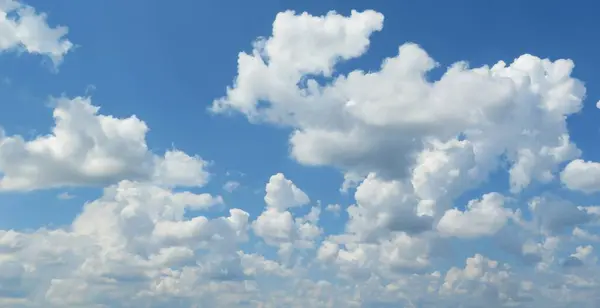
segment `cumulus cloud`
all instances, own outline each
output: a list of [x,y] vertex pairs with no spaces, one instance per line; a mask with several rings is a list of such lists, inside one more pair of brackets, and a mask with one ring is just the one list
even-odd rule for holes
[[562,183],[568,188],[572,190],[581,191],[585,193],[592,193],[600,191],[600,163],[590,161],[586,161],[579,159],[577,159],[570,162],[561,173],[560,176]]
[[499,231],[506,223],[511,215],[510,211],[504,208],[505,197],[496,193],[485,194],[480,200],[473,200],[468,203],[467,210],[463,211],[452,209],[446,211],[438,223],[437,228],[440,233],[446,235],[462,237],[474,237],[492,235]]
[[[303,165],[324,165],[338,168],[345,175],[340,189],[351,201],[343,227],[322,222],[320,201],[315,207],[295,175],[276,173],[266,180],[263,210],[255,217],[235,204],[226,204],[221,196],[201,191],[211,179],[208,161],[176,149],[152,153],[145,142],[149,126],[135,116],[120,118],[105,114],[87,97],[53,99],[55,124],[48,134],[30,138],[0,133],[0,190],[22,191],[71,186],[105,187],[100,197],[86,202],[77,216],[68,226],[33,230],[0,230],[0,306],[21,307],[205,307],[536,307],[595,306],[600,278],[596,249],[588,242],[598,241],[597,228],[600,217],[600,207],[575,202],[536,190],[521,194],[532,185],[552,182],[563,164],[568,163],[559,177],[568,189],[595,192],[593,163],[579,160],[580,152],[567,132],[566,117],[580,111],[585,89],[582,82],[571,77],[572,60],[550,60],[524,54],[509,64],[503,62],[471,69],[464,61],[451,65],[439,80],[430,80],[426,74],[439,64],[420,47],[412,42],[399,46],[398,55],[384,60],[379,70],[338,72],[337,63],[364,55],[370,44],[370,35],[383,29],[383,14],[374,11],[352,12],[347,17],[333,12],[320,16],[288,11],[276,15],[271,36],[257,40],[251,53],[239,53],[237,77],[225,96],[214,101],[211,112],[240,112],[254,123],[270,123],[290,127],[291,156]],[[508,175],[507,191],[472,194],[500,169]],[[0,10],[24,10],[25,6],[0,0]],[[324,209],[336,213],[343,209],[334,203]],[[225,183],[226,192],[236,188],[235,182]],[[483,251],[487,245],[500,248]]]
[[[569,60],[548,60],[525,54],[508,65],[501,61],[491,66],[469,68],[466,62],[455,63],[438,81],[429,82],[426,76],[437,64],[420,46],[410,43],[400,46],[398,55],[383,61],[380,70],[368,73],[358,70],[330,77],[338,62],[363,55],[370,43],[369,36],[382,28],[383,16],[373,11],[353,12],[347,19],[333,13],[323,17],[287,12],[278,15],[273,25],[273,36],[257,42],[251,54],[239,53],[238,74],[232,87],[228,88],[226,96],[214,101],[212,110],[217,113],[231,110],[243,113],[252,121],[286,125],[293,129],[290,139],[292,157],[306,165],[334,165],[346,171],[362,174],[374,171],[388,177],[397,178],[405,176],[414,165],[411,158],[431,144],[444,154],[450,151],[460,151],[462,169],[469,183],[476,183],[496,168],[502,157],[510,162],[510,180],[513,191],[519,191],[535,180],[546,182],[551,180],[558,164],[577,157],[579,151],[569,138],[564,117],[580,111],[585,91],[583,84],[570,76],[574,63]],[[329,77],[328,83],[319,83],[314,75]],[[315,42],[328,42],[314,49]],[[453,141],[460,135],[465,139],[461,142]]]
[[[185,218],[186,211],[207,209],[214,205],[222,202],[221,198],[205,194],[195,194],[188,192],[176,192],[150,184],[123,181],[105,189],[103,196],[97,200],[87,203],[80,214],[68,228],[49,230],[42,229],[28,233],[9,231],[0,232],[2,256],[0,264],[15,266],[14,277],[20,284],[11,286],[26,298],[34,298],[41,295],[42,301],[56,306],[95,305],[99,299],[94,294],[104,293],[105,297],[100,300],[116,303],[127,299],[134,290],[147,290],[157,296],[161,293],[161,282],[183,274],[176,269],[185,272],[201,257],[216,262],[208,257],[215,251],[225,264],[206,264],[194,267],[189,274],[204,278],[206,273],[220,273],[219,267],[228,264],[233,272],[240,262],[235,243],[247,241],[248,213],[238,209],[231,209],[226,217],[211,219],[201,216]],[[78,294],[67,295],[69,290],[79,290]],[[165,273],[165,269],[171,269],[171,274]]]
[[169,150],[162,156],[151,153],[146,144],[147,125],[135,116],[119,118],[99,113],[100,108],[92,104],[90,97],[76,97],[72,99],[63,97],[52,100],[55,106],[53,112],[55,124],[49,135],[41,135],[31,140],[27,140],[18,135],[10,136],[0,133],[0,190],[27,190],[68,186],[95,186],[115,183],[123,179],[152,181],[165,186],[203,186],[210,175],[205,169],[207,162],[196,156],[190,156],[178,150]]
[[295,217],[288,209],[294,207],[302,206],[309,202],[309,197],[289,179],[286,179],[282,172],[272,176],[266,186],[266,194],[264,199],[266,204],[265,210],[261,214],[251,225],[255,234],[263,239],[269,245],[278,247],[278,253],[284,260],[288,260],[295,249],[299,249],[314,248],[314,240],[321,235],[322,231],[318,226],[319,217],[321,211],[320,207],[313,207],[309,213],[303,217]]
[[290,180],[286,179],[282,173],[271,176],[269,182],[266,186],[266,194],[264,198],[266,204],[271,208],[279,210],[283,210],[294,207],[305,205],[310,201],[309,197]]
[[68,28],[64,26],[52,27],[46,22],[46,13],[37,13],[33,7],[14,0],[6,0],[0,3],[0,43],[0,50],[5,50],[18,49],[30,53],[43,55],[49,57],[55,66],[60,64],[63,58],[75,45],[65,38],[68,32]]

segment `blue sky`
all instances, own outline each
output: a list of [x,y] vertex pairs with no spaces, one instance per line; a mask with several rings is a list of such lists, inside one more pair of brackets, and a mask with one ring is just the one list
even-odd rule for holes
[[[12,262],[23,272],[0,281],[0,305],[38,307],[103,304],[113,307],[145,305],[154,300],[167,306],[193,307],[192,303],[238,307],[354,307],[465,307],[483,300],[499,307],[513,303],[525,307],[595,306],[600,294],[590,290],[600,282],[595,245],[600,241],[598,198],[600,184],[600,152],[595,142],[600,131],[594,120],[600,113],[595,103],[600,99],[596,70],[600,45],[593,35],[600,26],[594,1],[399,1],[229,1],[133,1],[57,2],[31,0],[10,12],[17,22],[47,14],[47,19],[32,32],[64,26],[69,31],[57,38],[42,34],[36,43],[17,29],[0,30],[0,36],[19,37],[0,53],[1,127],[10,140],[30,141],[53,133],[53,109],[69,114],[71,135],[54,143],[61,149],[74,148],[65,158],[34,156],[32,148],[0,146],[0,249],[11,246],[0,262]],[[99,106],[99,114],[122,120],[133,115],[148,127],[147,135],[123,125],[122,142],[101,141],[94,118],[68,106]],[[155,272],[185,270],[205,277],[185,290],[158,290]],[[121,272],[116,259],[135,268],[138,282],[116,279],[110,283],[117,290],[101,298],[93,277]],[[193,253],[185,263],[148,269],[152,256],[172,248]],[[201,215],[210,220],[186,243],[163,227],[196,223]],[[36,285],[36,280],[86,284],[79,297],[59,300],[61,287]],[[43,267],[34,252],[47,253],[64,262],[64,267],[27,272],[26,268]],[[195,208],[163,196],[188,192],[203,196]],[[90,255],[64,252],[82,250],[77,239],[58,240],[45,232],[64,232],[68,238],[88,238]],[[488,67],[482,78],[466,68],[443,75],[458,61],[467,61],[470,68]],[[196,298],[185,292],[217,281],[219,290]],[[266,66],[237,67],[241,51],[264,62]],[[296,76],[319,81],[319,91],[296,89]],[[54,40],[75,44],[53,64]],[[97,170],[87,156],[119,160],[119,167],[102,166]],[[287,287],[292,303],[281,302],[275,287],[280,278]],[[236,271],[242,271],[245,283],[258,281],[258,291],[241,291]],[[40,237],[65,249],[50,253],[36,246]],[[386,74],[379,74],[384,58],[394,58],[400,62]],[[327,29],[314,20],[333,10],[337,12]],[[26,244],[10,245],[5,230],[16,231]],[[164,218],[166,208],[186,209],[182,217]],[[10,279],[18,279],[23,296],[3,296],[13,291]],[[341,192],[345,174],[359,181],[346,192]],[[258,38],[270,39],[272,47],[252,49]],[[568,291],[558,299],[548,295],[557,285]],[[203,272],[213,265],[229,279]],[[91,263],[106,270],[102,274],[86,272]],[[148,151],[127,153],[138,146],[138,136]],[[320,76],[324,68],[334,68],[333,78]],[[506,62],[506,70],[490,68],[499,61]],[[406,285],[429,285],[416,293]],[[224,110],[211,113],[221,97]],[[222,187],[229,182],[239,183],[230,192]],[[327,209],[329,204],[339,204],[339,214]],[[248,255],[263,258],[249,266]],[[117,255],[102,260],[103,249]],[[363,76],[359,71],[372,73],[373,83]],[[435,212],[423,214],[430,201]],[[520,84],[522,73],[532,86]],[[539,279],[549,284],[532,289]],[[438,67],[425,69],[431,59]],[[216,237],[239,246],[221,244]],[[35,46],[51,46],[36,53]],[[230,291],[239,301],[226,299]],[[470,289],[471,299],[459,289]],[[424,81],[412,70],[425,73]],[[349,86],[353,75],[360,81]],[[119,195],[126,190],[136,197]]]

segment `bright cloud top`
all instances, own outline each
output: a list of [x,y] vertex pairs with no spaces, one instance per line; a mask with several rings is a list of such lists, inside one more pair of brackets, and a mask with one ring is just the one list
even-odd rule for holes
[[[500,307],[592,307],[597,305],[600,271],[594,246],[599,240],[600,207],[581,205],[550,192],[531,197],[522,194],[532,186],[560,182],[567,189],[589,193],[600,191],[600,163],[581,160],[581,151],[572,143],[566,123],[567,117],[580,111],[586,91],[583,83],[571,76],[574,62],[522,55],[509,64],[502,62],[471,69],[465,61],[451,65],[439,80],[429,80],[427,73],[439,65],[418,44],[401,44],[397,56],[383,60],[379,71],[338,73],[335,65],[366,53],[372,33],[383,30],[384,16],[375,11],[353,12],[347,17],[333,12],[321,17],[287,11],[276,15],[271,37],[257,40],[251,53],[239,53],[237,75],[225,96],[213,102],[212,113],[240,112],[253,123],[279,124],[290,128],[291,157],[302,165],[335,167],[345,175],[341,191],[353,194],[353,205],[329,204],[325,210],[347,220],[342,231],[332,231],[322,222],[322,206],[292,180],[293,175],[276,173],[264,182],[264,203],[256,218],[242,204],[226,204],[218,193],[202,192],[211,178],[204,159],[175,149],[153,154],[146,144],[147,124],[136,116],[120,118],[104,114],[88,97],[54,98],[54,125],[48,134],[31,138],[5,133],[0,134],[0,188],[4,193],[77,186],[104,187],[100,198],[85,203],[79,215],[67,227],[29,231],[0,230],[0,305],[14,307]],[[32,8],[4,0],[0,8],[22,14],[17,21],[5,18],[0,35],[7,49],[23,45],[27,52],[45,54],[55,61],[71,48],[63,28],[49,28]],[[483,187],[492,173],[500,170],[509,176],[509,191],[488,191],[469,201],[460,201],[468,190]],[[464,261],[453,263],[446,257],[451,249],[467,251]],[[233,193],[242,184],[231,180],[217,189]],[[481,242],[494,247],[497,259],[481,254]]]

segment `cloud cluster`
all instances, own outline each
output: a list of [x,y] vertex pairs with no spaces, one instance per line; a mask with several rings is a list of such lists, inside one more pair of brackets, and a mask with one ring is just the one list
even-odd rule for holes
[[[471,69],[465,61],[451,65],[439,80],[431,80],[427,73],[439,65],[420,47],[412,42],[401,45],[397,56],[383,60],[379,71],[338,72],[335,65],[366,53],[372,33],[383,30],[384,15],[375,11],[352,12],[348,17],[332,12],[320,17],[287,11],[276,15],[271,37],[258,39],[251,53],[239,53],[237,76],[224,97],[215,100],[210,110],[215,113],[240,112],[255,124],[276,124],[290,129],[290,156],[302,165],[337,167],[344,175],[341,191],[352,196],[353,205],[330,204],[324,209],[346,219],[342,232],[334,232],[321,222],[322,207],[292,181],[293,176],[276,173],[265,181],[263,210],[256,218],[214,193],[200,192],[211,179],[207,160],[175,149],[155,154],[146,145],[147,124],[135,116],[119,118],[104,114],[89,97],[53,98],[55,124],[48,134],[29,139],[0,132],[0,191],[26,191],[76,186],[103,187],[102,197],[87,202],[71,224],[60,228],[31,230],[0,230],[0,307],[531,307],[596,307],[599,303],[600,269],[594,244],[599,242],[600,206],[574,203],[551,191],[523,195],[532,185],[559,182],[567,189],[591,194],[600,190],[599,162],[580,160],[581,152],[571,140],[566,123],[568,116],[581,111],[585,90],[583,83],[571,76],[574,64],[571,60],[550,60],[524,54],[509,64],[502,62]],[[0,32],[3,49],[22,47],[26,52],[44,54],[57,63],[73,45],[63,37],[67,28],[52,28],[32,8],[13,1],[2,1],[0,7],[5,13]],[[471,197],[470,190],[483,187],[494,172],[504,172],[509,176],[508,191],[490,191]],[[230,181],[222,187],[230,193],[241,185]],[[9,19],[8,11],[20,14],[19,19]]]

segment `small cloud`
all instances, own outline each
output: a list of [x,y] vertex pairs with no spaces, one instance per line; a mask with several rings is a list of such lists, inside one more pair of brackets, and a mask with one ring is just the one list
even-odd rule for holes
[[57,196],[58,199],[65,200],[73,199],[75,196],[68,193],[68,192],[64,192],[58,195]]
[[230,193],[234,191],[235,190],[240,187],[240,183],[236,181],[228,181],[223,185],[223,189],[228,192]]
[[338,204],[330,204],[326,206],[326,211],[327,211],[331,212],[337,216],[339,216],[339,215],[341,211],[341,206]]
[[596,103],[596,106],[599,110],[600,108],[600,100]]

